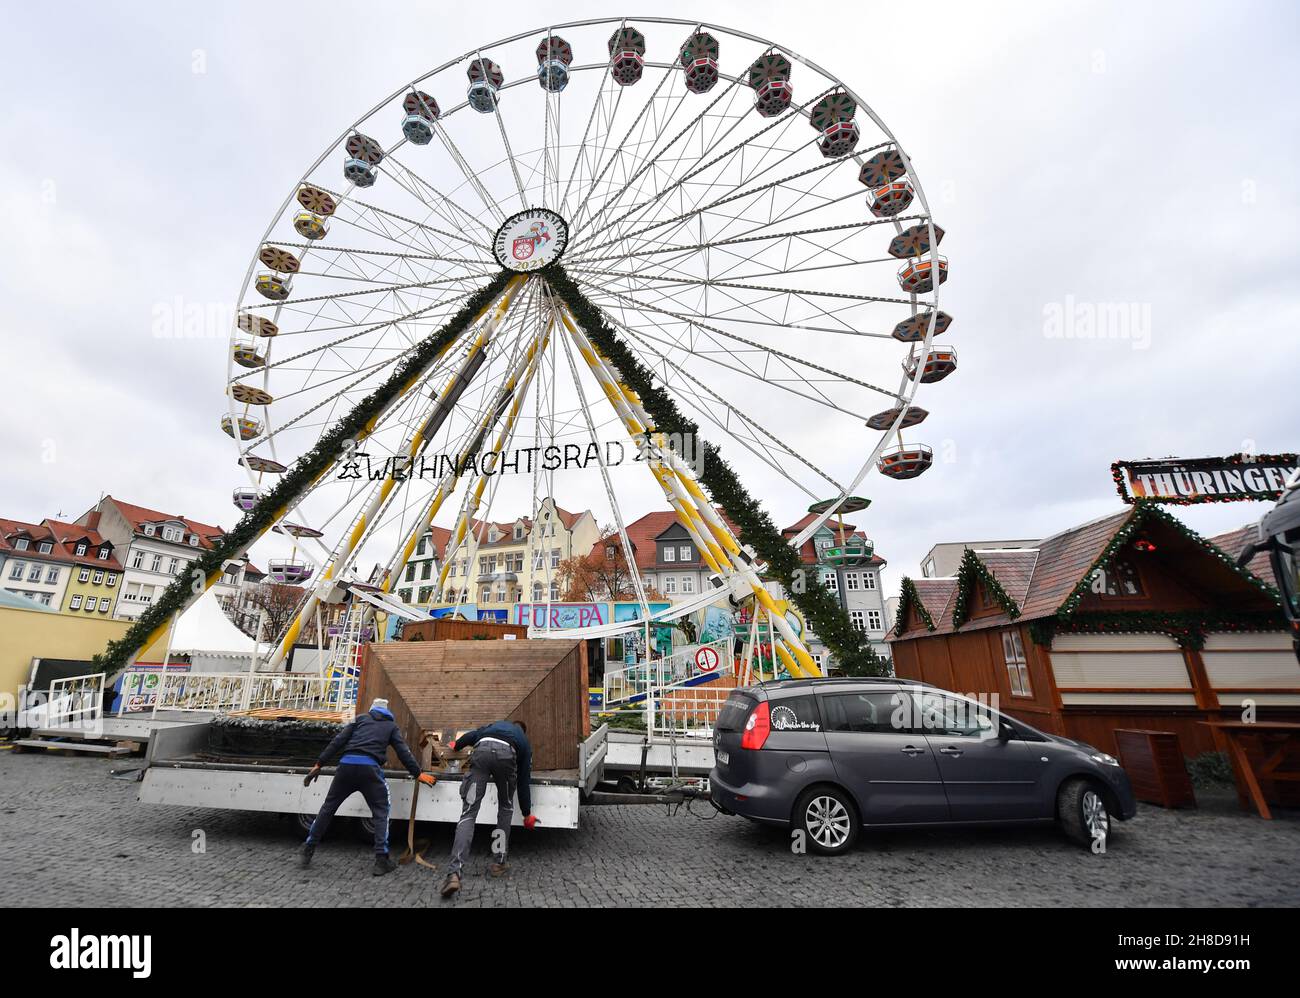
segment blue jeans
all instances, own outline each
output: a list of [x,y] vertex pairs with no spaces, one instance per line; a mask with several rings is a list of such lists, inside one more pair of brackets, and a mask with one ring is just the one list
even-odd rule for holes
[[346,799],[356,792],[361,793],[369,806],[374,824],[374,848],[376,855],[386,855],[388,851],[388,832],[390,808],[390,797],[388,787],[379,766],[363,764],[341,764],[337,768],[324,804],[313,822],[306,841],[312,845],[318,844],[322,839],[338,809]]

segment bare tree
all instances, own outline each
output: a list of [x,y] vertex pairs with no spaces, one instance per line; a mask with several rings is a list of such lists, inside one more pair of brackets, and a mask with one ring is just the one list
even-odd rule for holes
[[300,587],[281,583],[263,582],[249,592],[248,599],[251,619],[247,630],[256,630],[259,620],[263,621],[262,634],[254,636],[260,640],[271,640],[283,634],[292,621],[304,597],[304,590]]
[[[629,567],[618,533],[613,527],[605,527],[601,541],[587,555],[572,557],[560,563],[557,570],[563,600],[581,602],[636,599],[635,566]],[[653,590],[646,590],[647,597],[660,598]]]

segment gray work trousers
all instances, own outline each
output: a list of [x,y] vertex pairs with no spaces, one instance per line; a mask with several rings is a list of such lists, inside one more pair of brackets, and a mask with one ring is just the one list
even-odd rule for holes
[[495,783],[498,799],[497,824],[492,836],[491,850],[497,862],[505,863],[513,814],[517,779],[517,768],[514,750],[509,745],[495,742],[481,742],[475,747],[470,759],[468,771],[461,785],[462,811],[456,830],[447,873],[460,873],[471,846],[478,812],[489,781]]

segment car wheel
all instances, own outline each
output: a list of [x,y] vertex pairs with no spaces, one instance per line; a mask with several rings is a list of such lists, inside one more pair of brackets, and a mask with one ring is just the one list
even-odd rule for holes
[[1070,839],[1083,846],[1092,847],[1093,842],[1099,840],[1104,847],[1110,835],[1110,817],[1102,792],[1093,782],[1084,778],[1072,778],[1062,786],[1058,796],[1058,820],[1063,830]]
[[291,828],[294,834],[299,834],[304,837],[309,833],[316,816],[314,813],[309,814],[297,813],[289,815]]
[[803,793],[796,803],[794,811],[794,826],[803,832],[808,849],[823,855],[840,855],[852,848],[859,831],[859,822],[854,804],[843,791],[832,787],[820,786],[811,788]]

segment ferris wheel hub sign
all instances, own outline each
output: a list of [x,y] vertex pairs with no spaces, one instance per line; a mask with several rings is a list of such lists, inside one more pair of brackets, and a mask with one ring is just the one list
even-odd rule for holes
[[509,217],[497,232],[494,247],[496,259],[506,269],[518,272],[534,271],[557,261],[562,254],[568,239],[568,224],[556,213],[546,209],[532,208]]

